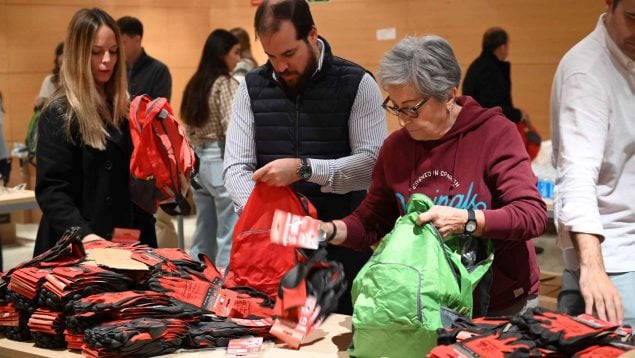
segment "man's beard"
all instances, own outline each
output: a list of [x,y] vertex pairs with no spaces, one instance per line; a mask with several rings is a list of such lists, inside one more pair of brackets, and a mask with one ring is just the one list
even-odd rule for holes
[[318,66],[318,62],[316,56],[310,56],[309,61],[303,73],[299,75],[297,81],[293,85],[286,83],[284,79],[283,74],[277,73],[276,74],[282,86],[285,90],[290,96],[295,97],[306,84],[306,83],[310,81]]

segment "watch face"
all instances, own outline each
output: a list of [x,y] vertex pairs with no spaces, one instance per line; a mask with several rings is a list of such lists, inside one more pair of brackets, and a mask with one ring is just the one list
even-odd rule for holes
[[470,233],[474,232],[476,229],[476,223],[472,221],[468,221],[465,226],[465,230]]
[[311,167],[309,166],[302,166],[300,169],[300,173],[301,177],[305,180],[307,180],[311,177],[312,173]]

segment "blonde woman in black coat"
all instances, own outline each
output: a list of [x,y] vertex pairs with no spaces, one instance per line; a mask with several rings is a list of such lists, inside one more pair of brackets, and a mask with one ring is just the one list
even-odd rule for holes
[[120,35],[114,19],[100,8],[78,10],[69,24],[65,42],[64,58],[60,80],[61,88],[44,109],[38,127],[37,154],[36,197],[43,214],[37,235],[34,255],[38,254],[53,246],[65,230],[73,226],[80,226],[82,236],[97,236],[110,239],[116,227],[135,228],[141,230],[141,242],[156,247],[156,237],[152,216],[143,212],[131,202],[128,188],[129,176],[129,164],[132,151],[132,145],[127,118],[129,104],[126,90],[127,86],[124,54]]

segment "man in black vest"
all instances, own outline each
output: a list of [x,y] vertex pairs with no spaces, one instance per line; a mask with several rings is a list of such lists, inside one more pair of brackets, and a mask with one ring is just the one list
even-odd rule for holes
[[[384,114],[381,107],[382,98],[378,86],[370,74],[360,66],[333,55],[326,40],[319,37],[308,5],[305,0],[264,1],[257,9],[255,17],[255,29],[268,59],[267,63],[249,72],[236,93],[227,135],[224,178],[226,186],[239,212],[244,206],[257,180],[276,186],[292,185],[295,190],[307,196],[317,209],[319,218],[325,221],[344,217],[353,211],[365,196],[378,151],[387,133]],[[329,259],[343,262],[347,279],[350,283],[370,255],[370,251],[360,252],[338,247],[329,246]],[[350,290],[339,302],[338,313],[352,314]]]

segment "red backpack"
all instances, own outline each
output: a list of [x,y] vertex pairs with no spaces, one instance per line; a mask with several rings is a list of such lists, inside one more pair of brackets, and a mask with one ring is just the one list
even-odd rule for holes
[[149,213],[155,213],[159,205],[170,215],[188,215],[191,209],[186,199],[182,194],[184,187],[196,172],[196,157],[183,128],[176,120],[171,107],[166,98],[157,98],[153,100],[147,95],[142,95],[134,98],[131,103],[129,117],[131,136],[134,147],[130,164],[130,171],[131,179],[130,184],[132,201]]
[[281,278],[297,264],[296,258],[299,254],[294,247],[271,244],[270,233],[275,210],[278,209],[299,215],[309,215],[317,219],[317,212],[308,199],[296,193],[289,187],[275,187],[259,182],[255,186],[234,228],[230,258],[229,272],[225,282],[225,287],[244,286],[251,287],[266,293],[270,297],[276,297]]
[[534,125],[528,120],[522,120],[516,124],[524,144],[531,160],[535,159],[539,152],[542,141],[541,137]]

